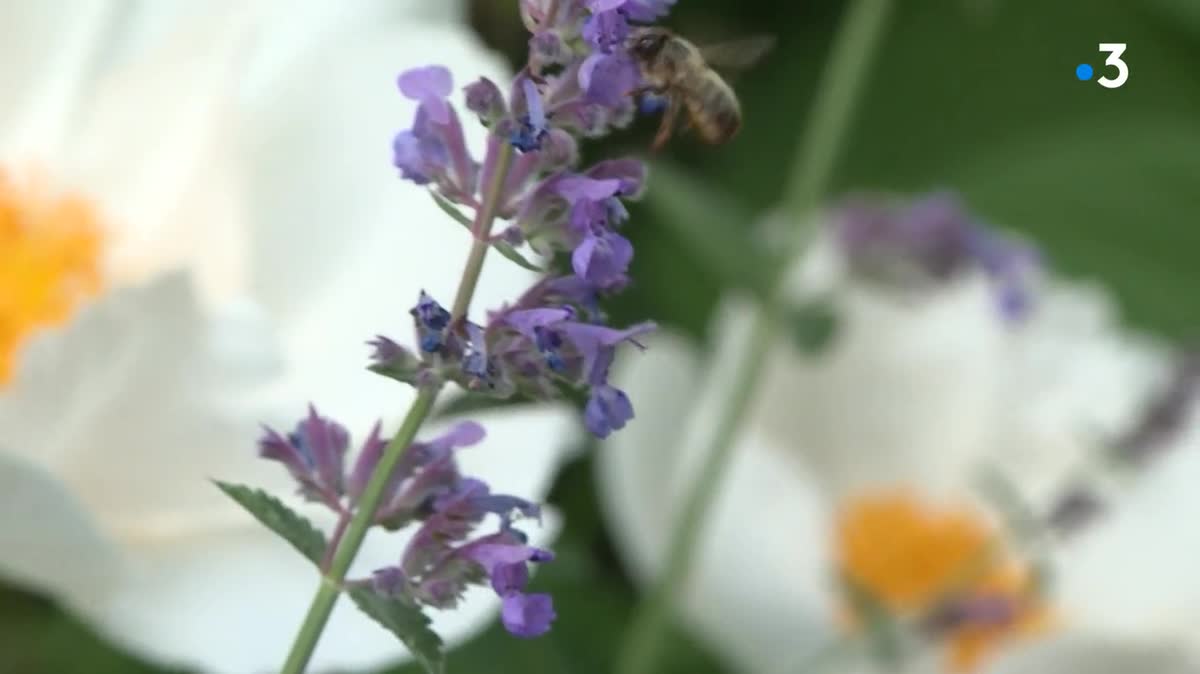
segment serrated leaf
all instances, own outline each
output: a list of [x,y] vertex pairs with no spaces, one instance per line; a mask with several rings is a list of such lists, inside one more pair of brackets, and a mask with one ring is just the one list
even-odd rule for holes
[[278,534],[314,564],[319,564],[325,553],[327,545],[323,534],[307,519],[290,509],[275,497],[259,489],[217,481],[216,486],[244,508],[269,529]]
[[382,626],[397,636],[413,655],[415,660],[430,674],[443,674],[445,670],[445,658],[440,637],[430,628],[430,620],[419,608],[400,601],[383,597],[367,587],[356,587],[346,591],[360,609]]
[[[491,245],[501,255],[525,269],[538,273],[544,273],[547,269],[529,260],[510,244],[503,241],[493,241]],[[434,200],[441,210],[446,213],[457,222],[470,230],[474,224],[457,207],[437,192],[431,191],[430,193]]]

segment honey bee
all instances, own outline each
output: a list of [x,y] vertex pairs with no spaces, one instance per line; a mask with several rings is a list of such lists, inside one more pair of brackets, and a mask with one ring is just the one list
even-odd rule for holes
[[639,64],[645,85],[636,93],[653,93],[667,99],[667,106],[652,146],[652,151],[658,151],[669,141],[680,113],[687,112],[689,126],[694,127],[703,141],[710,144],[723,144],[735,136],[742,126],[741,105],[732,87],[713,67],[740,68],[750,66],[771,48],[774,40],[768,37],[759,37],[737,42],[701,48],[671,31],[660,27],[639,27],[630,32],[627,44],[628,51]]

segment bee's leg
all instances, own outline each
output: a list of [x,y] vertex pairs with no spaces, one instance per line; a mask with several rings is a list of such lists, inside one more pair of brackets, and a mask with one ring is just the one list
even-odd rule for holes
[[672,132],[678,117],[682,110],[682,105],[677,97],[671,96],[669,100],[667,109],[663,113],[659,127],[651,147],[651,151],[655,153],[659,152],[671,138]]

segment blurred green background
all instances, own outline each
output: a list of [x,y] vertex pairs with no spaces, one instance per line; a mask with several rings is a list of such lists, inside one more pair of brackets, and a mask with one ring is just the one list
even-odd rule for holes
[[[863,189],[911,192],[955,188],[983,218],[1033,237],[1059,274],[1101,280],[1114,292],[1127,323],[1178,341],[1195,339],[1200,321],[1200,221],[1200,3],[1193,0],[1108,0],[1048,2],[1041,0],[904,0],[893,20],[835,178],[835,193]],[[680,176],[653,184],[645,202],[635,207],[628,231],[638,249],[633,271],[636,284],[613,308],[617,323],[652,318],[703,339],[710,310],[724,286],[755,286],[754,218],[779,198],[810,103],[815,81],[844,3],[832,0],[680,0],[669,25],[701,42],[773,33],[780,41],[765,62],[736,81],[745,109],[746,127],[736,142],[718,149],[678,140],[659,160],[679,168]],[[554,594],[560,617],[548,638],[518,641],[495,629],[449,656],[452,672],[508,671],[585,674],[611,671],[617,641],[638,595],[619,565],[596,507],[591,464],[587,453],[563,472],[550,499],[567,517],[566,533],[555,547],[560,559],[537,575],[535,585]],[[0,589],[0,672],[74,674],[147,673],[158,672],[113,651],[41,598]],[[489,43],[517,59],[526,46],[512,0],[475,0],[473,23]],[[1075,65],[1090,62],[1102,75],[1100,42],[1126,42],[1130,77],[1123,88],[1112,90],[1074,79]],[[696,673],[727,671],[702,645],[676,634],[663,672]],[[654,122],[589,149],[598,156],[645,151]]]

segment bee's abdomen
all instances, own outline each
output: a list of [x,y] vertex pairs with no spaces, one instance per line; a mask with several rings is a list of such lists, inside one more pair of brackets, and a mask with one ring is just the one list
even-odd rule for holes
[[732,89],[715,73],[710,72],[694,85],[684,101],[692,123],[703,140],[711,144],[721,144],[731,139],[740,129],[742,121],[740,105]]

